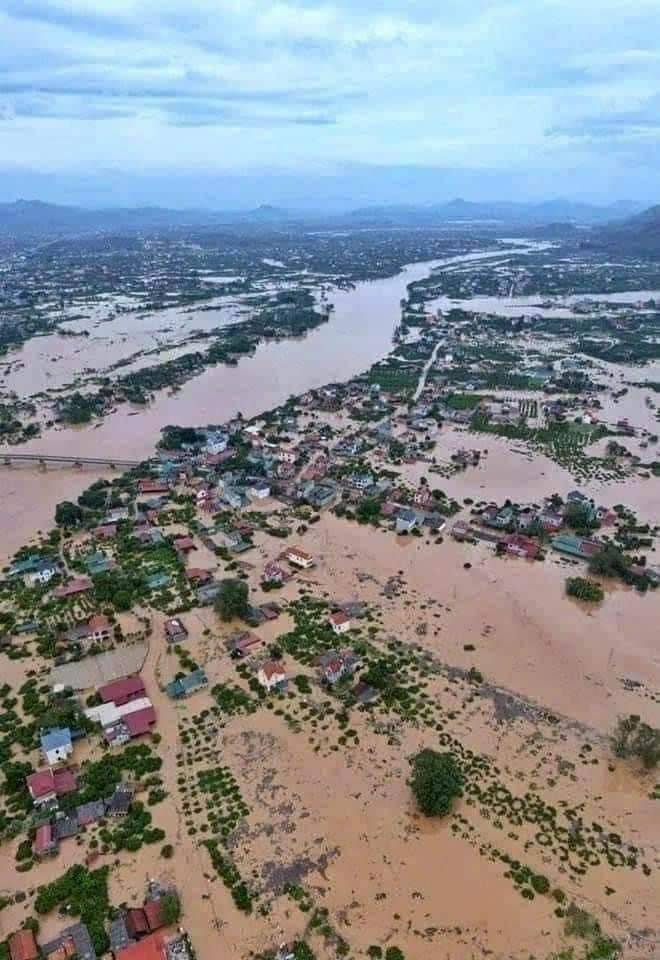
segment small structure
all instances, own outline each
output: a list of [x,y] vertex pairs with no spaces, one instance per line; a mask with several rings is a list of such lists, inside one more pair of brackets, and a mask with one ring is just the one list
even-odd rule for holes
[[26,778],[26,785],[35,806],[41,806],[55,801],[59,797],[75,791],[77,787],[76,775],[70,769],[62,768],[60,769],[46,769],[37,771]]
[[11,960],[35,960],[39,955],[39,949],[33,931],[28,929],[21,929],[15,933],[9,938],[8,943],[9,952]]
[[195,544],[192,538],[188,536],[177,537],[173,542],[173,545],[178,554],[184,556],[192,551],[197,549]]
[[379,692],[364,682],[360,680],[353,689],[353,695],[358,703],[362,705],[367,705],[376,701],[379,699]]
[[111,921],[109,927],[110,950],[115,955],[126,947],[135,942],[133,938],[128,932],[125,915],[121,915]]
[[257,673],[258,682],[269,692],[282,688],[286,684],[287,678],[285,667],[282,661],[270,660],[261,665]]
[[164,626],[165,637],[168,643],[179,643],[185,641],[188,635],[188,632],[180,618],[172,618],[165,621]]
[[262,582],[277,583],[282,584],[291,579],[292,575],[288,570],[286,570],[278,564],[274,562],[268,562],[264,568],[262,574]]
[[180,699],[188,697],[197,691],[208,685],[208,678],[204,670],[200,668],[185,676],[175,679],[166,685],[165,689],[168,696],[173,699]]
[[73,748],[71,732],[68,728],[56,728],[43,733],[40,738],[41,748],[50,767],[66,760],[73,752]]
[[268,498],[271,493],[270,485],[265,481],[254,481],[248,489],[248,494],[251,498],[259,500]]
[[507,553],[514,556],[523,557],[529,559],[535,559],[541,554],[541,549],[538,541],[520,534],[514,533],[505,537],[503,541]]
[[243,657],[253,648],[259,645],[263,642],[261,637],[249,631],[246,631],[235,635],[228,640],[227,644],[227,648],[233,658],[239,658]]
[[334,633],[340,635],[350,631],[352,627],[352,622],[350,617],[342,610],[339,610],[329,615],[329,623]]
[[132,804],[134,793],[133,787],[129,784],[125,783],[120,783],[116,788],[112,795],[105,801],[106,815],[110,817],[122,817],[127,815]]
[[63,639],[70,643],[79,643],[85,650],[96,644],[103,645],[110,640],[112,633],[112,625],[107,617],[103,614],[96,614],[87,621],[76,625],[68,630],[63,635]]

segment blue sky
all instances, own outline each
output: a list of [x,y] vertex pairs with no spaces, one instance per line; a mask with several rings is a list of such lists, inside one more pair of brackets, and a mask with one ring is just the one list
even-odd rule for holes
[[448,172],[437,193],[460,189],[462,172],[471,195],[482,200],[498,191],[525,196],[582,196],[593,199],[660,200],[660,0],[341,0],[0,0],[0,166],[15,177],[28,171],[65,178],[118,176],[118,172],[194,184],[195,177],[297,175],[342,178],[378,168],[374,174],[418,167]]

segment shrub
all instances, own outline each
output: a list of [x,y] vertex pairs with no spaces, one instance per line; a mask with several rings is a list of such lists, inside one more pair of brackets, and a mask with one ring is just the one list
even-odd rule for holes
[[455,756],[450,752],[440,753],[430,749],[423,749],[412,759],[413,773],[410,784],[419,808],[426,816],[444,816],[450,812],[455,798],[462,794],[463,776]]
[[577,577],[571,577],[566,579],[566,591],[567,595],[589,602],[601,602],[604,598],[604,592],[602,586],[597,582],[589,578]]

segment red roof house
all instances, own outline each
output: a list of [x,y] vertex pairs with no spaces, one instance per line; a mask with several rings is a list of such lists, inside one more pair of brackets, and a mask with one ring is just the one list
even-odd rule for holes
[[163,915],[162,901],[159,899],[147,900],[144,904],[143,910],[146,917],[147,923],[150,931],[154,931],[166,925]]
[[121,706],[136,699],[143,697],[146,691],[142,678],[138,675],[131,675],[111,682],[99,688],[97,691],[103,703],[110,703],[114,702],[117,706]]
[[183,536],[175,539],[173,543],[175,550],[179,553],[183,553],[185,554],[196,549],[195,543],[191,537]]
[[127,714],[125,714],[122,719],[130,734],[131,738],[143,735],[149,732],[156,723],[156,715],[155,710],[152,706]]
[[46,823],[37,827],[35,837],[32,848],[33,854],[38,858],[51,855],[57,852],[58,848],[58,841],[54,834],[52,824]]
[[[130,908],[126,910],[125,917],[126,928],[130,936],[135,938],[148,934],[149,930],[146,914],[142,908]],[[121,955],[125,952],[121,950]]]
[[537,541],[519,534],[514,533],[505,537],[503,542],[506,544],[506,549],[509,554],[530,559],[535,559],[540,554],[540,546]]
[[58,587],[53,592],[54,597],[65,598],[85,592],[91,589],[93,585],[91,579],[87,577],[80,577],[72,580],[68,583]]
[[167,494],[171,491],[169,485],[164,481],[149,479],[143,479],[138,481],[138,491],[142,494]]
[[162,936],[159,934],[151,934],[136,942],[120,950],[115,954],[116,960],[164,960],[167,956]]
[[39,954],[39,951],[33,931],[26,929],[21,929],[12,935],[9,939],[8,944],[11,960],[36,960]]
[[60,796],[73,792],[77,789],[77,782],[75,774],[70,769],[46,769],[37,771],[26,778],[26,784],[34,802],[38,804],[46,803]]

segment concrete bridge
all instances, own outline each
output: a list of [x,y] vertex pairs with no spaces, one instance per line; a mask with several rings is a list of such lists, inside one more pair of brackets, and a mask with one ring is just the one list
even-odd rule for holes
[[138,466],[141,461],[119,458],[110,456],[104,457],[84,457],[44,454],[36,453],[32,454],[5,452],[0,454],[0,461],[2,465],[10,467],[15,463],[28,463],[37,464],[41,469],[45,469],[48,465],[72,466],[78,468],[88,466],[126,469]]

